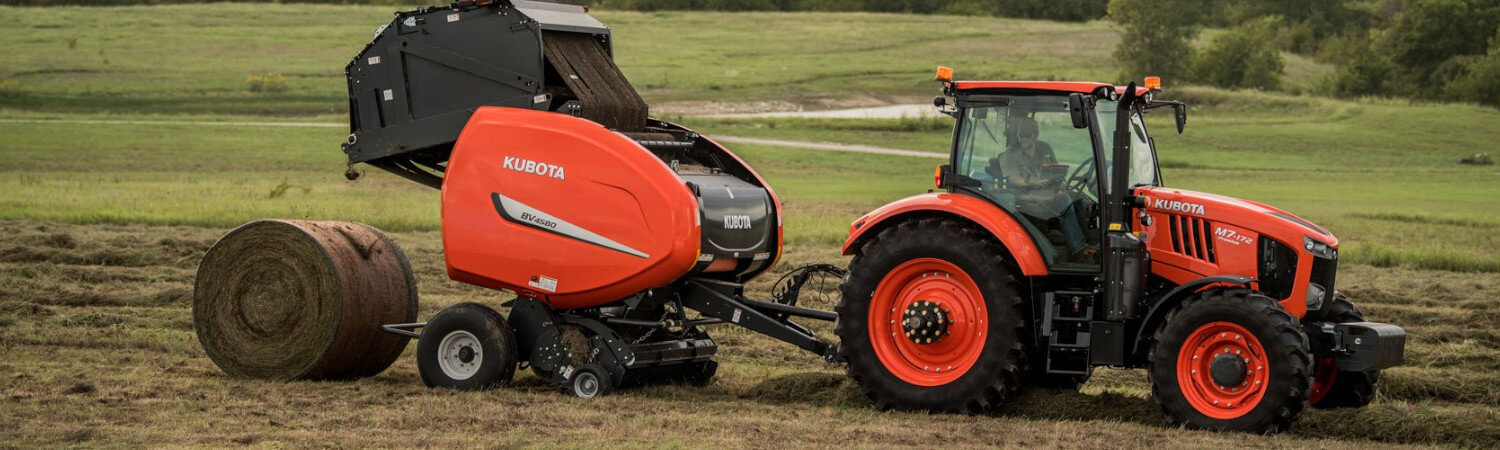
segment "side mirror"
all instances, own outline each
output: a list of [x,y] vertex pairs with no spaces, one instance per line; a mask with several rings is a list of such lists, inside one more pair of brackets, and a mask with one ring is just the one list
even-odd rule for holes
[[1082,93],[1073,93],[1069,95],[1069,110],[1072,121],[1072,125],[1076,128],[1082,129],[1088,127],[1088,112],[1093,103],[1092,97]]
[[1177,130],[1179,134],[1183,133],[1187,117],[1185,104],[1179,103],[1174,105],[1174,112]]
[[948,104],[948,98],[944,95],[940,95],[933,98],[933,104],[940,114],[941,113],[956,118],[958,117],[958,110],[955,106]]

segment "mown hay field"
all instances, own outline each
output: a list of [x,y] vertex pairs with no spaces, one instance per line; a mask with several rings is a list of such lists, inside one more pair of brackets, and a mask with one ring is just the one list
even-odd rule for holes
[[[339,71],[389,9],[287,5],[206,5],[128,8],[0,8],[0,80],[19,80],[20,92],[0,97],[0,446],[302,446],[331,444],[346,446],[839,446],[1250,447],[1418,445],[1500,447],[1500,239],[1500,168],[1456,164],[1464,154],[1487,151],[1500,139],[1500,114],[1492,109],[1370,100],[1350,101],[1196,88],[1168,91],[1194,103],[1186,135],[1170,135],[1166,123],[1153,123],[1168,185],[1237,196],[1276,205],[1330,227],[1347,245],[1338,284],[1373,320],[1401,324],[1410,334],[1407,365],[1385,372],[1381,397],[1365,411],[1309,411],[1292,433],[1273,437],[1167,428],[1149,398],[1143,372],[1101,369],[1081,393],[1032,392],[995,415],[977,417],[877,412],[861,399],[840,368],[761,336],[722,326],[712,331],[723,346],[720,376],[707,388],[664,386],[626,391],[590,402],[564,397],[527,373],[510,388],[476,394],[424,389],[409,351],[383,375],[358,381],[273,383],[228,378],[205,357],[193,334],[189,306],[194,270],[204,251],[231,226],[265,217],[362,221],[390,231],[413,258],[422,296],[421,319],[462,300],[497,305],[508,296],[448,281],[443,271],[436,192],[373,170],[357,183],[343,180],[339,128],[19,122],[15,119],[90,119],[246,121],[336,121],[342,105]],[[620,34],[620,62],[654,105],[687,112],[711,103],[839,104],[931,96],[928,66],[945,63],[973,75],[1109,79],[1108,51],[1116,37],[1106,24],[1063,24],[990,19],[888,15],[660,13],[599,12]],[[927,189],[935,159],[827,152],[792,148],[733,146],[784,196],[789,243],[781,269],[816,261],[842,263],[837,247],[850,220],[879,204]],[[923,119],[846,121],[679,118],[709,133],[872,144],[942,152],[948,124]],[[826,45],[865,45],[863,53],[758,33],[757,22],[829,31]],[[268,70],[288,75],[287,92],[250,93],[244,77]],[[1002,36],[1008,44],[970,54],[934,53],[947,42],[990,42]],[[775,61],[798,61],[811,71],[792,76],[766,68]],[[773,274],[750,286],[755,296],[766,297]]]

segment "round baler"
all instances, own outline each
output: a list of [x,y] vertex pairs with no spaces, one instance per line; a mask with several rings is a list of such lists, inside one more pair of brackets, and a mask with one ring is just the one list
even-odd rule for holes
[[[232,375],[277,379],[361,377],[382,371],[410,338],[419,338],[417,361],[423,380],[429,385],[473,390],[503,385],[523,366],[581,397],[597,396],[623,384],[665,381],[706,382],[714,375],[717,345],[700,327],[725,322],[741,325],[834,359],[837,348],[792,320],[798,317],[832,321],[835,314],[793,305],[802,281],[841,276],[841,270],[827,265],[799,270],[783,284],[778,303],[743,298],[743,285],[775,265],[782,246],[780,202],[765,181],[732,152],[687,128],[648,118],[647,107],[612,62],[609,30],[576,6],[519,1],[466,2],[398,14],[348,66],[351,133],[343,148],[351,166],[363,162],[442,191],[442,230],[447,272],[452,280],[515,293],[504,315],[480,303],[453,304],[424,323],[415,323],[415,285],[408,265],[385,260],[401,253],[387,237],[368,242],[361,233],[379,233],[364,225],[275,221],[254,222],[228,235],[207,254],[200,268],[195,313],[199,335],[215,362]],[[364,333],[351,345],[346,333]]]
[[[728,149],[688,128],[650,118],[648,107],[612,61],[611,31],[577,6],[522,0],[469,1],[397,14],[347,66],[351,134],[342,147],[351,168],[362,162],[441,191],[443,248],[450,279],[516,294],[501,311],[477,301],[450,305],[423,323],[416,323],[416,282],[394,241],[369,226],[337,222],[258,221],[234,230],[211,248],[200,267],[194,301],[195,328],[209,356],[230,375],[283,380],[353,378],[378,374],[416,337],[417,367],[427,386],[479,390],[505,385],[524,368],[578,397],[594,398],[622,385],[661,382],[705,383],[715,375],[717,345],[702,328],[733,323],[839,363],[880,409],[991,412],[1025,386],[1077,389],[1098,366],[1148,369],[1154,397],[1170,422],[1200,428],[1266,432],[1287,430],[1305,407],[1363,407],[1373,398],[1380,371],[1403,361],[1405,330],[1368,321],[1334,288],[1339,241],[1324,228],[1260,203],[1164,187],[1155,177],[1127,185],[1131,177],[1160,174],[1141,116],[1152,108],[1171,107],[1180,133],[1187,117],[1184,103],[1156,100],[1160,79],[1144,87],[1075,82],[953,81],[951,70],[938,70],[945,91],[934,104],[957,120],[950,164],[938,168],[935,191],[898,200],[854,221],[844,247],[851,269],[816,264],[793,269],[776,282],[772,302],[746,298],[745,284],[772,268],[782,254],[782,206],[766,181]],[[1049,162],[1031,176],[1002,162],[1014,143],[1037,143],[1040,122],[1064,152],[1035,156]],[[837,313],[797,306],[804,283],[841,278]],[[1068,216],[1028,217],[1021,193],[1057,198],[1066,191]],[[802,319],[834,322],[835,345],[795,321]],[[1085,235],[1082,243],[1066,243],[1069,230]]]

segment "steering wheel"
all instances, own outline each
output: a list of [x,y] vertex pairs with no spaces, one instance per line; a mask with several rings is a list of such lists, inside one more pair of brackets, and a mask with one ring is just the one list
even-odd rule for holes
[[1089,183],[1094,177],[1095,171],[1095,167],[1093,163],[1095,158],[1091,156],[1075,168],[1069,176],[1065,179],[1064,186],[1065,190],[1081,194],[1087,192],[1089,187]]

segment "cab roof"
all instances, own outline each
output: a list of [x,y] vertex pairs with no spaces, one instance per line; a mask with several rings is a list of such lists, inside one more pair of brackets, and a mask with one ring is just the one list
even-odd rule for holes
[[955,90],[1003,89],[1017,89],[1064,92],[1093,93],[1102,88],[1116,90],[1115,86],[1107,83],[1093,82],[1038,81],[957,81],[953,83]]
[[[955,91],[978,90],[1020,90],[1094,94],[1098,93],[1100,89],[1105,89],[1108,95],[1116,96],[1123,95],[1128,86],[1120,86],[1107,83],[1093,82],[1032,81],[958,81],[950,83]],[[1138,93],[1151,93],[1160,92],[1159,88],[1145,88],[1138,85]]]

